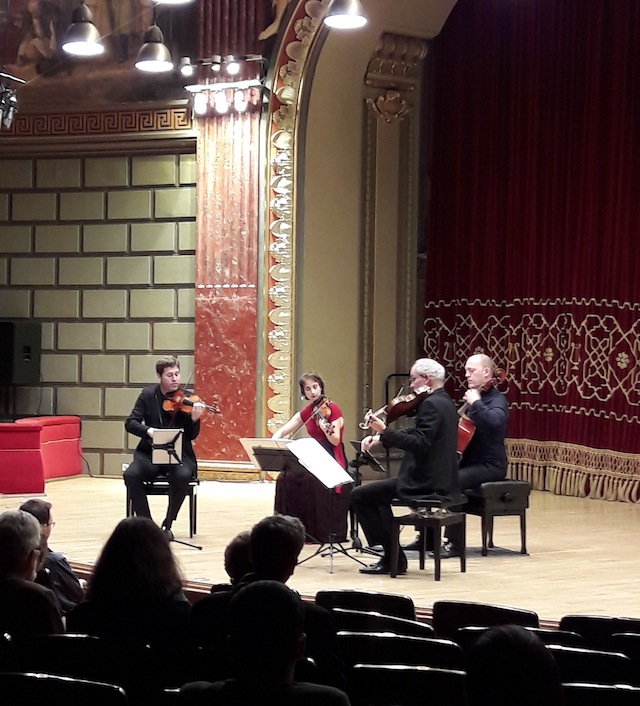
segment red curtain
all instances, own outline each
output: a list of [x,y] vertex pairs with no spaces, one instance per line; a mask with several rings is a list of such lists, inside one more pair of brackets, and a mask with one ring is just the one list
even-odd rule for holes
[[[425,354],[441,358],[455,378],[453,394],[462,396],[464,359],[476,350],[486,352],[507,369],[506,389],[511,407],[509,434],[512,461],[540,474],[536,481],[559,492],[637,500],[640,478],[638,421],[640,408],[640,279],[636,276],[640,197],[640,4],[635,0],[526,0],[459,0],[431,51],[430,144],[430,201],[428,222],[424,341]],[[570,477],[572,487],[559,487]]]

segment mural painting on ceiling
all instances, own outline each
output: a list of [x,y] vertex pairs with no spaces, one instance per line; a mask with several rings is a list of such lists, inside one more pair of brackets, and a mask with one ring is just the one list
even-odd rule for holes
[[183,84],[177,71],[158,75],[141,72],[134,68],[134,62],[146,29],[155,22],[161,29],[176,66],[182,56],[195,56],[197,2],[179,6],[154,6],[151,0],[85,0],[93,15],[93,21],[102,39],[106,51],[98,57],[71,57],[62,50],[63,39],[79,0],[0,0],[0,65],[6,72],[28,82],[19,89],[20,111],[38,112],[45,103],[49,108],[68,105],[71,98],[76,108],[83,102],[92,107],[150,100],[164,100],[184,97]]

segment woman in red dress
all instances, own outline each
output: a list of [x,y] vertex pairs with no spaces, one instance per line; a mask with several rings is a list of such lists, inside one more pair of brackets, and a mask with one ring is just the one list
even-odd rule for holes
[[[336,491],[329,490],[310,473],[301,471],[288,471],[279,475],[276,485],[275,512],[298,517],[304,524],[309,541],[328,542],[331,534],[336,542],[345,541],[347,532],[347,512],[349,504],[350,485],[337,487]],[[317,373],[307,372],[298,381],[302,397],[311,403],[297,413],[273,434],[273,438],[289,438],[305,425],[308,434],[324,447],[344,469],[348,467],[343,443],[344,423],[341,409],[324,395],[324,380]]]

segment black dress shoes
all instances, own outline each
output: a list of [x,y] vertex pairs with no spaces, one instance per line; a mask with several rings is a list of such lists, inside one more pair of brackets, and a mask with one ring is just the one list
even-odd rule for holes
[[[441,559],[455,558],[459,558],[461,555],[460,550],[456,547],[449,541],[445,541],[441,548],[440,555]],[[428,553],[432,559],[433,557],[433,552]]]
[[[390,574],[390,565],[385,561],[380,561],[375,564],[363,567],[359,569],[359,572],[363,574],[374,575],[381,575]],[[406,574],[407,568],[406,563],[399,563],[397,575]]]

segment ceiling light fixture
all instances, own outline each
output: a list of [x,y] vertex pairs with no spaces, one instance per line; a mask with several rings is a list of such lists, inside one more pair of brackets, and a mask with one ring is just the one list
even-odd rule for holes
[[364,26],[367,22],[360,0],[332,0],[328,8],[324,18],[324,23],[331,28],[340,29],[355,29]]
[[62,43],[62,48],[65,53],[75,56],[89,57],[101,55],[104,51],[104,47],[99,33],[96,27],[93,23],[93,16],[91,11],[84,1],[72,11],[72,22],[65,34]]
[[164,43],[164,37],[161,30],[156,24],[152,24],[145,32],[142,45],[138,53],[135,63],[135,67],[140,70],[151,73],[165,73],[170,71],[174,68],[169,50]]

